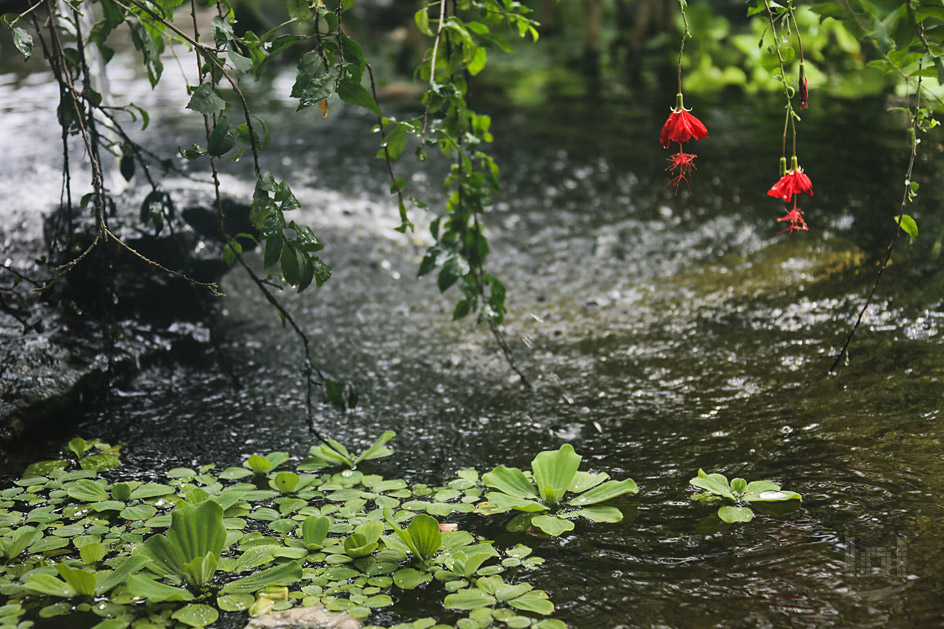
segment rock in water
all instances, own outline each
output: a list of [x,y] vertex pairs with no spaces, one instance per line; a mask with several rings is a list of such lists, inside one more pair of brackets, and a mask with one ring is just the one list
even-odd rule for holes
[[346,614],[329,612],[322,606],[313,606],[293,609],[266,614],[253,619],[248,623],[244,629],[361,629],[362,623]]

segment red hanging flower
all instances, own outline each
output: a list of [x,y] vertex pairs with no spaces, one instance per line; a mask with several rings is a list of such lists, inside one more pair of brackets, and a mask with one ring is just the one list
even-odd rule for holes
[[661,131],[660,140],[663,148],[669,148],[671,141],[681,144],[692,139],[698,140],[707,137],[708,131],[704,124],[687,110],[681,107],[681,95],[679,95],[679,104],[672,110]]
[[768,195],[774,197],[779,198],[788,203],[793,199],[794,195],[803,194],[808,194],[813,197],[811,180],[798,165],[795,155],[793,158],[792,169],[787,171],[768,191]]

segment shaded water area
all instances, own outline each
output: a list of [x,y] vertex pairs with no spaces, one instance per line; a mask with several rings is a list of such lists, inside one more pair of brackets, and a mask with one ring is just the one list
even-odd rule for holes
[[[563,103],[527,111],[491,110],[504,191],[486,224],[492,247],[490,265],[509,287],[507,334],[520,363],[536,384],[529,394],[511,377],[485,328],[450,320],[453,296],[440,297],[432,278],[413,279],[428,238],[418,211],[416,235],[400,236],[369,119],[336,103],[327,123],[272,97],[265,107],[274,142],[265,166],[290,181],[303,206],[295,220],[314,227],[335,274],[324,287],[290,299],[290,306],[315,340],[316,362],[359,387],[362,403],[345,415],[321,408],[317,426],[343,443],[363,447],[384,429],[396,430],[395,456],[377,463],[378,472],[420,482],[445,480],[460,467],[527,466],[535,453],[570,441],[591,470],[636,479],[639,495],[618,501],[626,516],[620,524],[582,524],[559,539],[528,541],[546,561],[529,581],[552,595],[560,618],[573,627],[854,625],[859,626],[931,626],[944,618],[944,509],[937,497],[943,472],[939,402],[944,396],[940,265],[929,252],[942,223],[930,211],[939,204],[940,145],[927,141],[917,168],[922,193],[913,211],[923,233],[913,248],[903,242],[852,348],[851,361],[835,375],[824,377],[874,278],[877,260],[891,234],[907,160],[903,130],[881,102],[815,102],[801,128],[801,162],[814,181],[815,198],[802,200],[811,232],[777,236],[780,203],[765,194],[777,176],[781,106],[777,100],[734,98],[695,107],[712,134],[696,146],[699,170],[691,177],[694,196],[666,188],[665,152],[656,141],[668,105]],[[225,353],[245,386],[238,391],[212,363],[149,368],[97,409],[83,412],[64,436],[11,454],[7,473],[33,458],[48,458],[74,434],[124,444],[126,468],[133,474],[208,463],[238,466],[249,454],[283,450],[301,458],[312,443],[304,421],[304,392],[298,378],[299,349],[245,277],[231,273],[221,325]],[[56,130],[52,126],[49,78],[0,76],[0,162],[4,171],[0,210],[28,223],[58,199]],[[800,507],[728,527],[690,497],[688,481],[700,469],[753,480],[771,479],[805,497]],[[199,138],[197,121],[181,116],[182,102],[147,95],[145,82],[131,75],[114,80],[114,92],[152,102],[151,149],[169,154]],[[442,166],[399,165],[418,195],[437,200]],[[249,198],[249,165],[239,164],[224,184],[229,194]],[[208,188],[179,179],[168,185],[182,199],[208,198]],[[525,536],[502,534],[501,542],[527,541]],[[288,75],[272,91],[287,93]]]

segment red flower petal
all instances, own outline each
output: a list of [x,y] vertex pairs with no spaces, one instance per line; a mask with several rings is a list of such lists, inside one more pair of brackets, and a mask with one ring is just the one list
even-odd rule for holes
[[681,144],[691,139],[702,139],[707,137],[708,133],[707,129],[703,123],[693,115],[686,110],[682,109],[677,111],[673,110],[670,114],[663,127],[660,136],[660,142],[664,148],[669,148],[670,142],[675,142]]
[[794,195],[803,194],[808,194],[813,196],[811,179],[801,171],[803,170],[790,170],[773,185],[768,192],[769,196],[781,199],[786,202],[790,202]]

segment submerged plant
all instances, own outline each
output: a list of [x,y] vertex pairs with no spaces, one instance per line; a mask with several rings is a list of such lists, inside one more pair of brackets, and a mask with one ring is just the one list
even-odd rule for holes
[[725,504],[718,509],[718,517],[726,523],[749,522],[754,518],[753,510],[744,504],[763,502],[779,502],[802,499],[799,493],[782,490],[780,486],[770,481],[756,481],[749,483],[744,478],[735,478],[729,483],[726,477],[720,474],[707,474],[700,468],[697,476],[689,481],[692,486],[706,491],[693,495],[694,499],[713,504],[726,501],[734,502],[736,505]]
[[[486,502],[479,505],[475,511],[487,515],[515,511],[523,512],[509,523],[508,530],[524,530],[533,525],[551,536],[557,536],[574,528],[572,518],[581,517],[597,522],[619,522],[624,517],[618,508],[596,505],[627,493],[635,493],[639,490],[634,480],[613,481],[607,473],[594,474],[577,470],[582,457],[576,454],[571,444],[564,444],[559,450],[542,452],[534,458],[530,476],[518,469],[500,465],[482,477],[484,484],[494,490],[486,494]],[[577,495],[564,502],[564,497],[567,492]]]

